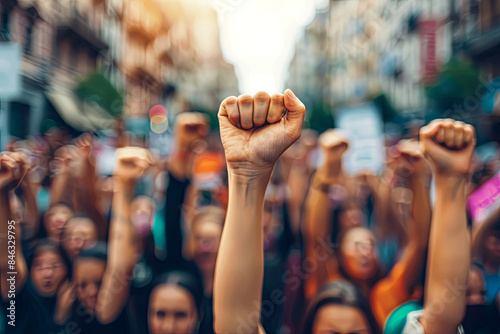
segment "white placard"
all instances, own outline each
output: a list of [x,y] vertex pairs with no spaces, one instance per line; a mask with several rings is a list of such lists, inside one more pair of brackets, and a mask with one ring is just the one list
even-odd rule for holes
[[344,157],[343,162],[343,169],[352,176],[363,171],[366,171],[378,174],[382,172],[385,164],[383,125],[380,113],[372,102],[363,104],[343,107],[337,115],[337,126],[349,138],[349,148]]

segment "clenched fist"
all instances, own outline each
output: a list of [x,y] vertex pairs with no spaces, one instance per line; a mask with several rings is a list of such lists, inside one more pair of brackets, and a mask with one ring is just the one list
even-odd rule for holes
[[426,126],[421,128],[420,133],[420,138],[424,152],[433,166],[434,170],[437,175],[444,175],[448,174],[459,175],[467,175],[471,167],[472,156],[474,152],[475,142],[475,135],[474,128],[470,125],[449,119],[439,119],[433,121]]
[[9,191],[17,187],[25,176],[27,172],[27,165],[24,158],[22,154],[17,152],[3,152],[0,157],[0,189],[3,190]]
[[247,95],[226,98],[221,104],[218,115],[220,126],[221,138],[224,149],[229,170],[235,173],[241,172],[246,173],[258,173],[271,170],[278,159],[287,148],[300,137],[305,113],[305,105],[288,89],[282,94],[274,94],[271,98],[267,93],[259,92],[253,96]]
[[329,166],[341,160],[342,156],[348,148],[348,139],[338,130],[334,129],[330,129],[323,133],[319,138],[319,144],[325,158],[325,163]]
[[116,150],[116,155],[117,161],[114,172],[114,176],[118,179],[116,180],[129,184],[135,182],[136,179],[140,177],[143,173],[153,162],[151,157],[149,151],[143,148],[135,147],[126,147],[124,148],[120,148]]
[[183,152],[189,151],[193,148],[193,144],[198,140],[202,139],[207,136],[208,132],[208,120],[203,114],[195,112],[183,112],[177,116],[175,124],[176,148]]
[[398,142],[395,148],[394,157],[398,159],[398,166],[396,171],[399,175],[403,177],[407,177],[411,175],[415,175],[420,177],[421,172],[428,170],[428,165],[425,158],[423,148],[420,142],[413,140],[402,140]]

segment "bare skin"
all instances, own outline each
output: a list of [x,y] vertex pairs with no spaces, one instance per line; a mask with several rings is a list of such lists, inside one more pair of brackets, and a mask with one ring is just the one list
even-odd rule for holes
[[[420,136],[424,153],[430,161],[434,172],[436,184],[436,201],[432,219],[429,245],[428,266],[425,290],[425,301],[423,314],[420,321],[427,334],[440,333],[456,333],[465,311],[467,280],[470,263],[470,237],[467,227],[465,205],[465,188],[470,168],[475,145],[475,135],[473,126],[447,119],[434,121],[420,130]],[[450,283],[454,286],[453,293],[449,287]],[[438,310],[437,305],[445,305]],[[452,293],[454,298],[449,298]]]
[[[283,152],[300,137],[306,106],[288,89],[283,95],[277,93],[271,97],[263,91],[252,96],[229,97],[222,102],[218,114],[220,125],[221,138],[225,152],[229,177],[229,204],[216,266],[214,285],[214,302],[215,332],[220,333],[237,333],[240,325],[239,320],[244,319],[252,333],[263,332],[259,324],[263,274],[263,244],[262,217],[265,191],[276,162]],[[285,105],[288,112],[283,116]],[[266,121],[270,124],[264,125]]]

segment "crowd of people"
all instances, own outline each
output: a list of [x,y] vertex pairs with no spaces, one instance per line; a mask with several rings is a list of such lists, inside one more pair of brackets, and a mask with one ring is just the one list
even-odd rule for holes
[[[499,171],[490,168],[487,174],[475,158],[475,132],[473,126],[449,119],[436,119],[387,149],[385,170],[380,176],[368,171],[355,175],[343,169],[343,158],[350,141],[338,128],[319,134],[303,127],[305,106],[290,89],[281,94],[260,93],[224,99],[218,113],[219,133],[211,133],[208,118],[197,112],[182,112],[176,116],[172,148],[167,158],[155,155],[144,141],[129,138],[118,130],[112,144],[116,147],[113,174],[102,174],[97,165],[98,137],[88,132],[73,138],[57,126],[50,129],[38,139],[12,141],[0,157],[0,263],[3,318],[0,323],[6,333],[311,333],[318,334],[437,333],[500,333],[500,214],[495,212],[482,222],[474,222],[467,209],[466,197]],[[204,163],[217,172],[215,185],[207,187],[206,180],[196,176]],[[482,177],[471,177],[482,169]]]

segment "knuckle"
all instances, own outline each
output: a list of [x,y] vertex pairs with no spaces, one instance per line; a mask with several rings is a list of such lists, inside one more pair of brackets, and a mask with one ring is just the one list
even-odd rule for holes
[[238,102],[241,104],[246,104],[244,105],[250,104],[254,101],[253,100],[252,96],[251,96],[247,94],[243,94],[245,95],[240,95],[238,98]]
[[270,100],[270,96],[266,92],[260,91],[254,95],[254,100],[258,102],[268,102]]

